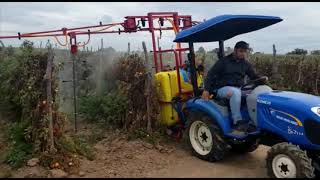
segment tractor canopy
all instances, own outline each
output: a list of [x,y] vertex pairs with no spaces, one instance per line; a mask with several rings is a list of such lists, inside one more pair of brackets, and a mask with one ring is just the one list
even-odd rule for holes
[[222,15],[213,18],[191,27],[180,32],[176,36],[175,42],[203,42],[222,41],[226,40],[238,35],[258,30],[269,26],[284,20],[279,17],[271,16],[245,15]]

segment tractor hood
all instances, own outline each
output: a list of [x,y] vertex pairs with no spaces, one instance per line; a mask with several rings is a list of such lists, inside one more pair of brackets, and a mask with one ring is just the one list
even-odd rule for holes
[[[257,100],[259,104],[260,103],[270,104],[273,107],[278,107],[282,109],[290,109],[296,111],[306,112],[310,112],[311,114],[311,109],[315,107],[320,107],[320,97],[318,96],[313,95],[309,94],[296,92],[282,91],[271,91],[273,92],[264,93],[259,95]],[[312,114],[316,115],[316,112]],[[318,116],[320,117],[320,113]]]
[[320,138],[319,140],[320,132],[320,97],[308,94],[295,92],[281,91],[269,91],[271,92],[263,93],[259,94],[257,100],[257,118],[261,128],[265,129],[271,132],[277,133],[288,141],[298,145],[305,148],[320,149]]
[[258,30],[264,28],[282,21],[281,17],[270,16],[248,15],[222,15],[213,18],[191,27],[180,32],[176,36],[175,42],[204,42],[223,41],[231,38],[238,35]]

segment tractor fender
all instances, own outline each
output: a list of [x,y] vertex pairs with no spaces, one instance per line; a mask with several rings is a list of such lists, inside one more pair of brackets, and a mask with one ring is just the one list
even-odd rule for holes
[[222,113],[220,108],[212,101],[211,100],[207,101],[200,98],[193,98],[186,102],[183,112],[193,111],[202,112],[208,115],[214,121],[219,125],[224,134],[229,133],[231,130],[230,124],[228,118],[229,117],[224,116],[223,111]]

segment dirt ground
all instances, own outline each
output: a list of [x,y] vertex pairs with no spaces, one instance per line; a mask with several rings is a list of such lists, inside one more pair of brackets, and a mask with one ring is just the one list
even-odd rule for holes
[[[168,138],[160,138],[154,145],[142,140],[137,140],[127,141],[126,136],[118,132],[105,132],[104,139],[96,144],[93,148],[96,154],[95,160],[90,161],[85,158],[81,159],[80,173],[81,171],[83,176],[75,175],[71,175],[68,177],[86,177],[90,178],[99,177],[130,177],[137,178],[141,177],[166,178],[173,177],[180,178],[195,177],[206,178],[219,177],[223,178],[244,177],[259,177],[264,178],[268,177],[266,172],[265,163],[265,158],[269,147],[261,146],[254,152],[243,155],[230,153],[222,162],[212,163],[199,159],[191,154],[191,150],[187,142],[187,137],[179,141]],[[86,124],[81,124],[83,129],[93,129]],[[85,130],[81,133],[89,133]]]
[[95,148],[99,155],[95,161],[82,160],[81,171],[85,172],[84,177],[146,177],[163,178],[175,177],[179,178],[196,177],[208,178],[213,177],[223,177],[227,178],[240,177],[267,177],[265,166],[265,158],[267,147],[262,146],[257,150],[255,152],[244,155],[230,154],[225,160],[217,163],[212,163],[201,160],[191,155],[190,151],[186,145],[175,142],[168,142],[153,146],[152,145],[142,141],[135,141],[127,142],[124,140],[116,140],[112,141],[104,140],[96,144]]
[[[266,152],[268,148],[264,146],[260,147],[254,152],[243,155],[235,154],[231,154],[221,162],[212,163],[201,160],[191,155],[189,147],[185,141],[179,142],[165,138],[154,145],[142,140],[136,140],[128,141],[125,136],[118,133],[106,133],[103,140],[99,141],[93,148],[95,152],[96,156],[95,160],[91,161],[81,157],[80,173],[76,175],[72,174],[67,177],[131,177],[135,178],[144,177],[164,178],[175,177],[181,178],[186,177],[198,177],[207,178],[218,177],[231,178],[236,177],[240,178],[245,177],[266,177],[265,160]],[[34,167],[23,167],[17,170],[10,170],[9,167],[1,164],[1,171],[10,171],[11,177],[48,177],[48,171],[38,166]]]

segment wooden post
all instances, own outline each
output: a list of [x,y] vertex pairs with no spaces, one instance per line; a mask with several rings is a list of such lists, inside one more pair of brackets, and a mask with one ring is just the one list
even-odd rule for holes
[[50,135],[49,150],[51,152],[55,152],[54,142],[53,127],[52,107],[53,100],[52,95],[52,75],[53,61],[54,57],[53,52],[51,45],[51,44],[48,43],[48,55],[47,64],[46,73],[44,77],[44,80],[46,80],[47,101],[47,110],[49,122],[49,137]]
[[278,67],[276,61],[276,48],[274,43],[273,46],[273,60],[274,64],[273,62],[274,65],[273,70],[274,72],[272,73],[278,73]]
[[1,49],[2,50],[6,49],[5,48],[5,47],[4,43],[0,40],[0,45],[2,46]]
[[73,65],[73,78],[72,83],[73,81],[73,93],[74,97],[73,95],[74,105],[74,123],[75,133],[77,133],[77,90],[76,92],[77,84],[77,79],[76,75],[77,69],[77,58],[76,54],[71,54]]
[[278,66],[278,62],[276,60],[276,48],[274,43],[273,46],[273,56],[272,71],[272,78],[275,80],[279,80],[278,77],[279,79]]
[[127,53],[130,54],[130,42],[128,42],[128,48]]
[[103,38],[101,38],[101,50],[103,50]]
[[150,98],[151,82],[151,71],[148,58],[148,54],[145,43],[143,40],[142,44],[145,56],[145,64],[147,71],[146,88],[146,101],[147,107],[147,130],[150,134],[152,130],[151,122],[151,120],[150,113],[151,115],[150,108]]
[[318,86],[319,75],[320,73],[319,74],[320,68],[320,64],[318,60],[317,63],[316,73],[315,82],[315,94],[318,95],[319,95]]

